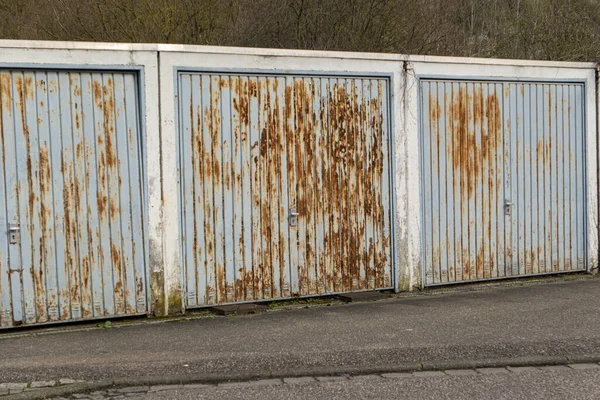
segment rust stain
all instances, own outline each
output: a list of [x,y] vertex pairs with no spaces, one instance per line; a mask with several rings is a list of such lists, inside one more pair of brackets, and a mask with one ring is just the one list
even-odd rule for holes
[[273,271],[274,267],[274,253],[272,239],[276,229],[273,223],[273,216],[275,216],[272,203],[272,191],[274,187],[271,167],[272,161],[276,156],[273,147],[273,137],[275,134],[273,121],[272,98],[272,94],[269,88],[269,78],[258,80],[259,100],[259,111],[262,122],[262,130],[259,141],[260,145],[259,161],[261,188],[260,208],[262,213],[261,218],[261,230],[263,245],[262,251],[263,253],[262,274],[263,278],[263,294],[264,298],[268,298],[273,297],[274,293]]
[[0,73],[0,92],[2,99],[2,108],[9,114],[7,115],[12,115],[13,104],[12,103],[11,75],[7,73]]
[[249,96],[252,97],[258,97],[258,84],[256,80],[252,79],[250,79],[249,82]]
[[[36,203],[39,198],[34,191],[34,179],[39,180],[39,174],[37,169],[34,172],[29,128],[25,118],[25,94],[23,78],[17,75],[14,80],[17,99],[17,107],[20,117],[23,129],[23,137],[26,147],[27,190],[28,196],[26,214],[26,218],[28,222],[30,231],[42,230],[42,232],[46,232],[45,218],[47,214],[45,206],[45,202]],[[40,251],[39,259],[32,266],[33,271],[34,287],[36,293],[36,297],[35,301],[38,318],[38,322],[43,322],[47,320],[46,296],[46,289],[44,277],[45,244],[46,244],[44,233],[40,238],[37,249]],[[43,218],[40,222],[41,226],[37,226],[34,220],[34,216],[36,212]],[[2,82],[4,89],[7,82],[5,77]],[[40,168],[38,163],[35,168]],[[21,189],[19,185],[19,193],[21,193]]]
[[136,296],[137,298],[141,298],[144,297],[145,292],[144,287],[143,277],[138,277],[136,281]]
[[234,86],[234,90],[235,96],[233,100],[234,109],[238,114],[242,125],[249,125],[249,100],[247,95],[248,89],[248,82],[244,81],[243,85],[239,84]]
[[121,276],[121,272],[120,268],[121,262],[121,257],[120,253],[118,249],[114,243],[111,243],[111,257],[113,265],[118,268],[119,275],[117,276]]
[[437,122],[440,118],[442,114],[442,108],[438,101],[437,97],[434,97],[430,92],[429,96],[429,100],[430,120],[433,122]]
[[104,130],[106,145],[106,161],[109,168],[113,170],[116,168],[117,160],[116,149],[114,141],[115,139],[115,127],[114,98],[114,93],[112,85],[112,79],[108,78],[108,85],[103,88],[104,100],[104,124],[105,132]]
[[538,139],[536,147],[537,151],[537,157],[538,161],[543,161],[544,157],[544,146],[543,139]]
[[[48,91],[51,93],[56,93],[58,89],[58,84],[56,80],[51,79],[48,83]],[[43,80],[42,82],[42,88],[43,86]]]
[[[473,196],[479,177],[482,173],[482,165],[488,165],[492,166],[488,184],[491,188],[496,186],[495,171],[495,159],[502,144],[502,121],[498,97],[495,93],[488,96],[484,100],[483,88],[475,88],[473,97],[467,91],[467,87],[460,87],[458,92],[454,97],[452,107],[452,115],[448,117],[454,124],[453,141],[454,145],[449,156],[453,161],[456,176],[460,177],[461,201],[467,201]],[[471,126],[481,129],[481,143],[479,147],[476,142],[476,136]],[[484,116],[488,123],[484,126]],[[468,112],[470,107],[472,112]]]
[[218,292],[218,300],[221,304],[227,302],[226,292],[225,279],[225,271],[224,267],[220,261],[221,260],[216,260],[216,285]]
[[[473,193],[476,169],[471,169],[470,166],[480,164],[475,162],[476,148],[473,136],[469,130],[468,98],[467,89],[460,86],[458,94],[454,97],[452,108],[454,114],[452,120],[459,125],[454,130],[454,142],[455,144],[453,158],[455,171],[460,171],[461,184],[462,202],[466,201]],[[480,96],[483,92],[477,92],[475,99],[475,115],[479,115],[478,104],[482,103]],[[482,149],[487,146],[482,134]],[[481,117],[475,117],[476,120]]]
[[98,211],[101,217],[101,218],[106,215],[108,199],[106,195],[104,195],[99,192],[97,194],[97,199]]
[[93,81],[93,87],[94,101],[97,108],[102,108],[103,106],[103,97],[102,92],[103,94],[102,84],[97,81]]
[[34,94],[34,89],[35,85],[33,83],[33,79],[30,75],[25,78],[25,99],[28,100],[33,100]]
[[83,257],[82,262],[82,271],[81,269],[83,286],[82,295],[82,314],[84,318],[88,318],[93,316],[92,301],[91,274],[90,258],[89,254]]
[[[39,273],[41,278],[44,270],[48,270],[48,264],[49,252],[52,248],[52,228],[51,224],[52,214],[51,207],[47,206],[51,203],[51,174],[48,151],[48,145],[45,141],[40,147],[39,156],[39,163],[37,167],[40,189],[40,198],[36,198],[38,206],[38,212],[41,234],[39,240]],[[52,308],[56,308],[56,294],[49,291],[47,301],[50,320],[56,319],[52,312]],[[33,187],[30,187],[30,192],[33,193]],[[41,285],[45,285],[42,280]]]
[[46,193],[51,187],[51,178],[49,157],[47,144],[45,141],[40,150],[40,187],[42,193]]
[[119,212],[119,208],[114,198],[111,198],[109,204],[110,202],[109,209],[110,219],[113,221]]
[[79,206],[79,197],[74,180],[73,169],[73,165],[67,161],[69,158],[65,158],[62,163],[62,173],[65,179],[63,190],[64,223],[65,251],[65,276],[68,276],[71,284],[71,288],[70,292],[67,296],[72,304],[80,304],[80,299],[79,274],[77,222],[76,214],[76,210]]

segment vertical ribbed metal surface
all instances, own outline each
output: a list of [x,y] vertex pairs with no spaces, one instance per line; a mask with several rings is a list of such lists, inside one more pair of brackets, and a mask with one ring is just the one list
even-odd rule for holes
[[[222,75],[194,73],[180,74],[179,86],[180,152],[183,249],[187,307],[392,287],[389,151],[390,138],[388,79],[290,76]],[[298,212],[297,225],[290,224],[290,212],[293,208]]]
[[[0,70],[0,140],[0,327],[143,313],[147,312],[141,153],[136,75],[132,73]],[[12,224],[21,228],[17,243],[11,245],[8,233]]]
[[581,270],[585,270],[586,206],[585,188],[584,85],[575,83],[543,83],[476,81],[422,80],[420,112],[422,139],[422,169],[425,284],[429,285]]

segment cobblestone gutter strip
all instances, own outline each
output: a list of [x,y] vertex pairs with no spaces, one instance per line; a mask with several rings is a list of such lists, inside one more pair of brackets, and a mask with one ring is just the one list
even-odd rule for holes
[[143,396],[144,394],[174,390],[199,390],[218,387],[223,388],[239,388],[263,386],[308,384],[319,382],[331,382],[347,380],[373,380],[419,378],[431,378],[451,376],[505,374],[549,370],[553,371],[562,370],[581,370],[600,369],[600,364],[594,363],[583,363],[577,364],[542,366],[534,367],[530,366],[495,368],[458,369],[438,371],[434,370],[429,371],[402,372],[366,375],[361,375],[313,376],[266,379],[237,382],[225,382],[209,384],[163,385],[127,387],[94,392],[73,394],[67,397],[53,397],[54,400],[120,400],[132,396]]
[[144,377],[112,379],[90,382],[79,381],[66,385],[32,388],[33,383],[9,384],[3,385],[18,385],[18,392],[0,396],[1,400],[73,399],[90,399],[94,400],[118,398],[125,398],[128,394],[180,389],[196,389],[204,387],[240,387],[273,384],[297,384],[317,381],[322,382],[351,379],[391,379],[411,377],[438,377],[443,376],[525,372],[529,370],[560,369],[569,370],[600,369],[600,354],[573,358],[540,356],[515,359],[501,359],[484,361],[478,360],[447,361],[436,363],[423,363],[405,364],[386,367],[360,368],[362,367],[311,370],[280,371],[267,374],[245,374],[231,375],[213,374],[171,377]]

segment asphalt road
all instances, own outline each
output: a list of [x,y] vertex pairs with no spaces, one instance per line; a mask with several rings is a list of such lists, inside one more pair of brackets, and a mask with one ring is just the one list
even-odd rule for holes
[[[270,386],[230,388],[210,388],[179,390],[169,390],[129,397],[133,399],[155,400],[170,399],[182,400],[201,399],[255,399],[259,400],[298,399],[423,399],[538,399],[542,400],[555,399],[600,399],[600,371],[561,371],[546,371],[466,376],[424,377],[414,377],[395,379],[378,378],[374,379],[348,380],[336,382],[319,382]],[[94,399],[103,399],[99,395]]]
[[51,334],[33,331],[19,337],[9,333],[0,338],[0,382],[21,382],[65,378],[93,381],[104,379],[185,379],[189,380],[264,377],[273,374],[282,376],[382,370],[465,360],[484,362],[495,359],[524,360],[534,357],[573,357],[600,356],[600,308],[597,304],[600,278],[585,278],[572,280],[407,298],[393,298],[376,302],[312,308],[252,315],[123,327],[118,327]]

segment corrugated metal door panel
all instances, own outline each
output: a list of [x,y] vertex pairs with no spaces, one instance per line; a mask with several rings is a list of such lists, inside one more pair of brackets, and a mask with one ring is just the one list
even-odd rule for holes
[[[5,74],[0,74],[0,103],[1,107],[0,132],[2,143],[2,162],[0,162],[0,199],[6,200],[0,207],[0,221],[4,232],[8,232],[9,226],[18,223],[18,215],[12,211],[17,208],[16,188],[17,184],[16,170],[13,163],[16,158],[14,154],[15,144],[13,129],[13,110],[12,101],[9,95],[12,91],[11,77]],[[23,319],[22,314],[21,298],[19,295],[13,305],[11,293],[21,290],[20,282],[9,273],[11,265],[20,265],[19,253],[9,251],[9,240],[0,240],[0,327],[9,326],[13,324],[13,306],[16,311],[14,317],[19,321]]]
[[0,240],[1,296],[0,327],[147,313],[146,280],[140,138],[136,75],[128,72],[100,72],[1,70],[0,75],[2,154],[3,203],[0,222],[7,233],[13,226],[20,229],[16,239],[4,234]]
[[583,85],[575,83],[542,83],[475,81],[421,80],[422,177],[424,201],[423,206],[425,283],[430,285],[580,270],[585,270],[585,206],[584,189],[585,175]]
[[384,79],[279,75],[249,75],[194,73],[181,73],[179,83],[180,105],[180,157],[186,297],[188,307],[391,287],[391,209],[389,161],[390,134],[388,81]]

